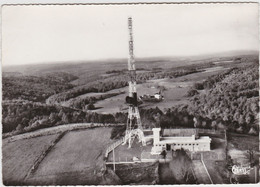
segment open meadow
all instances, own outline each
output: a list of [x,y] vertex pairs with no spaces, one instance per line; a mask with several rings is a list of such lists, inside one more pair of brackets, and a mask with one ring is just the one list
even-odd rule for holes
[[110,140],[111,128],[94,128],[96,129],[81,130],[68,132],[53,148],[50,153],[46,156],[39,166],[37,170],[28,179],[28,184],[47,185],[52,185],[57,184],[61,185],[68,184],[72,185],[89,184],[99,184],[100,180],[97,175],[103,167],[104,161],[103,159],[104,155],[105,148],[114,141]]
[[[137,84],[136,88],[138,92],[138,97],[146,94],[153,95],[161,91],[163,96],[164,96],[164,100],[160,102],[143,102],[140,106],[140,108],[153,108],[157,107],[163,110],[181,104],[187,104],[187,93],[193,86],[197,82],[202,82],[207,78],[211,76],[216,75],[221,72],[225,71],[231,67],[215,66],[217,67],[206,68],[201,72],[194,73],[186,75],[179,77],[173,78],[155,79],[149,80],[144,83]],[[128,110],[125,104],[125,98],[128,94],[128,87],[123,87],[125,88],[115,89],[104,93],[119,92],[125,92],[125,93],[102,100],[95,103],[96,108],[95,112],[107,114],[108,113],[114,113]],[[91,96],[97,96],[101,93],[92,93],[91,92]],[[90,95],[86,95],[89,97]]]
[[50,135],[27,139],[15,141],[9,143],[4,140],[3,143],[2,151],[3,155],[2,161],[3,169],[3,183],[6,185],[14,185],[23,184],[26,176],[37,160],[49,147],[56,139],[59,135],[60,134],[56,134],[54,135]]

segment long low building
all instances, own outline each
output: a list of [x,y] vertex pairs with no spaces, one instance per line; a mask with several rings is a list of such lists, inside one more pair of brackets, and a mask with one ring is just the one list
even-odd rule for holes
[[[210,146],[211,140],[212,139],[207,136],[205,136],[199,137],[197,133],[196,134],[194,130],[194,134],[190,134],[186,136],[183,132],[181,136],[169,136],[169,133],[167,137],[161,137],[160,134],[161,128],[153,128],[153,146],[151,152],[151,154],[156,155],[154,154],[159,154],[164,150],[165,150],[169,151],[174,150],[174,151],[182,148],[185,150],[194,151],[210,151]],[[183,131],[185,131],[185,129],[181,129]],[[180,131],[180,130],[179,128],[178,131]]]

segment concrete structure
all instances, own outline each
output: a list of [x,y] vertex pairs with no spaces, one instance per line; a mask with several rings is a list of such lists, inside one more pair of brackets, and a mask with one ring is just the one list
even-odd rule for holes
[[[181,132],[185,132],[185,129],[176,129],[178,133],[178,131],[183,135],[181,136],[175,136],[161,137],[160,134],[161,128],[153,128],[153,146],[151,152],[152,155],[160,154],[163,150],[167,150],[168,151],[175,150],[173,151],[183,148],[184,150],[195,151],[210,151],[210,146],[211,140],[212,139],[207,136],[198,137],[198,134],[196,133],[196,129],[194,129],[195,134],[187,135]],[[189,133],[191,132],[193,131],[189,131]]]

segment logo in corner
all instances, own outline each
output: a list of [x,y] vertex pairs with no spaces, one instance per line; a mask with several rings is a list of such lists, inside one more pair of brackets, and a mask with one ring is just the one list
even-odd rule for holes
[[232,168],[232,173],[236,175],[246,175],[250,174],[250,170],[254,169],[249,166],[241,166],[233,165]]

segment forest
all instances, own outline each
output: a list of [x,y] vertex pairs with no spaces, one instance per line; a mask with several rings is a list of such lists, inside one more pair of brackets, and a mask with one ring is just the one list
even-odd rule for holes
[[102,123],[115,123],[116,121],[114,116],[110,114],[99,114],[91,112],[85,112],[80,110],[76,110],[68,107],[64,107],[56,105],[50,105],[28,101],[18,100],[20,101],[14,101],[6,103],[4,101],[3,105],[3,118],[2,122],[3,126],[3,133],[7,133],[7,135],[11,135],[18,134],[35,130],[48,127],[71,123],[95,122]]
[[[259,108],[258,104],[259,100],[259,79],[258,64],[249,64],[239,68],[234,68],[228,71],[218,75],[210,77],[202,83],[195,84],[193,89],[197,90],[197,94],[196,94],[190,98],[190,105],[187,106],[187,110],[195,116],[197,120],[196,125],[200,127],[217,128],[225,128],[234,132],[254,134],[258,134],[259,128],[258,124],[259,120]],[[211,124],[206,124],[205,121],[211,121]]]
[[2,81],[3,99],[5,100],[20,99],[38,102],[44,102],[50,96],[73,88],[73,85],[69,83],[69,82],[78,78],[78,77],[72,75],[64,72],[57,72],[53,73],[48,73],[40,76],[28,75],[24,76],[20,74],[15,73],[8,75],[2,77]]

